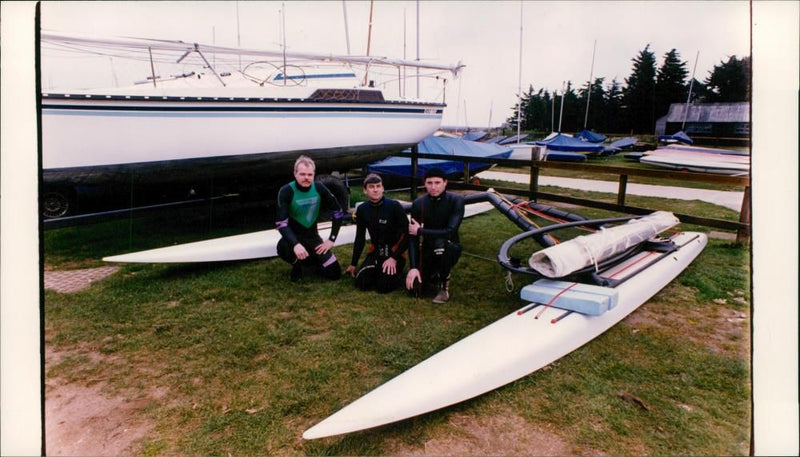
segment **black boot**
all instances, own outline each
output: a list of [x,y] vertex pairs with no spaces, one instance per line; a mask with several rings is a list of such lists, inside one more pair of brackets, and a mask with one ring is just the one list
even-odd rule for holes
[[433,300],[433,303],[442,304],[448,302],[449,298],[449,279],[444,281],[437,284],[437,293]]

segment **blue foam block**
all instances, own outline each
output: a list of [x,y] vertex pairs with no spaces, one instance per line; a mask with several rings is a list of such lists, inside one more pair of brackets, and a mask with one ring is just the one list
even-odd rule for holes
[[570,310],[589,315],[600,315],[616,306],[618,299],[617,291],[613,288],[587,284],[541,279],[521,289],[520,295],[523,300],[544,304],[550,303],[553,298],[564,290],[568,289],[555,299],[550,306],[561,309]]

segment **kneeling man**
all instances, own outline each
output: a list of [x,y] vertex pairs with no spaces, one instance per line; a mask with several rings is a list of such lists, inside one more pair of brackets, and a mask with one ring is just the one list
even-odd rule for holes
[[461,248],[458,230],[464,216],[465,205],[463,197],[457,194],[446,192],[447,180],[442,170],[438,168],[431,168],[426,173],[424,179],[427,194],[416,199],[412,205],[409,227],[409,257],[410,267],[406,279],[406,286],[409,291],[415,290],[419,297],[422,287],[434,289],[436,293],[433,303],[446,303],[450,296],[450,272],[460,258]]
[[[355,216],[357,228],[351,263],[345,271],[355,278],[355,286],[362,290],[374,289],[381,293],[388,293],[402,285],[402,275],[405,264],[404,253],[407,247],[408,220],[400,203],[384,196],[384,189],[381,177],[374,173],[366,176],[363,185],[368,201],[358,206]],[[371,244],[365,260],[358,269],[356,267],[365,244],[366,232],[370,235]]]
[[[338,235],[344,214],[338,202],[329,189],[319,182],[314,182],[315,165],[312,159],[306,156],[301,156],[295,161],[294,172],[295,180],[281,187],[278,194],[276,226],[282,236],[277,246],[278,255],[292,266],[290,278],[293,283],[300,280],[304,273],[304,266],[315,269],[317,273],[326,278],[336,280],[341,276],[341,268],[335,256],[331,250]],[[328,240],[322,241],[317,229],[317,220],[321,211],[333,211],[331,231]]]

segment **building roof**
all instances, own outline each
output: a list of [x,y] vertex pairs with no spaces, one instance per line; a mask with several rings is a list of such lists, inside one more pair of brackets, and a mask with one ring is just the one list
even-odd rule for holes
[[[750,122],[750,102],[738,102],[736,103],[694,103],[689,105],[689,111],[686,117],[686,122],[699,123],[746,123]],[[665,121],[669,123],[679,123],[684,121],[686,103],[672,103],[666,116]]]

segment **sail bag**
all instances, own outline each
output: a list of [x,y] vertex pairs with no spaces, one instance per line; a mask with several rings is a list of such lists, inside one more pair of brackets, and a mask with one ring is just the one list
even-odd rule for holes
[[607,228],[602,228],[592,234],[579,236],[570,240],[544,249],[536,252],[529,258],[529,266],[547,278],[559,278],[591,265],[595,265],[635,245],[643,242],[659,233],[676,225],[680,222],[672,212],[658,211],[649,215],[631,220],[625,224]]

